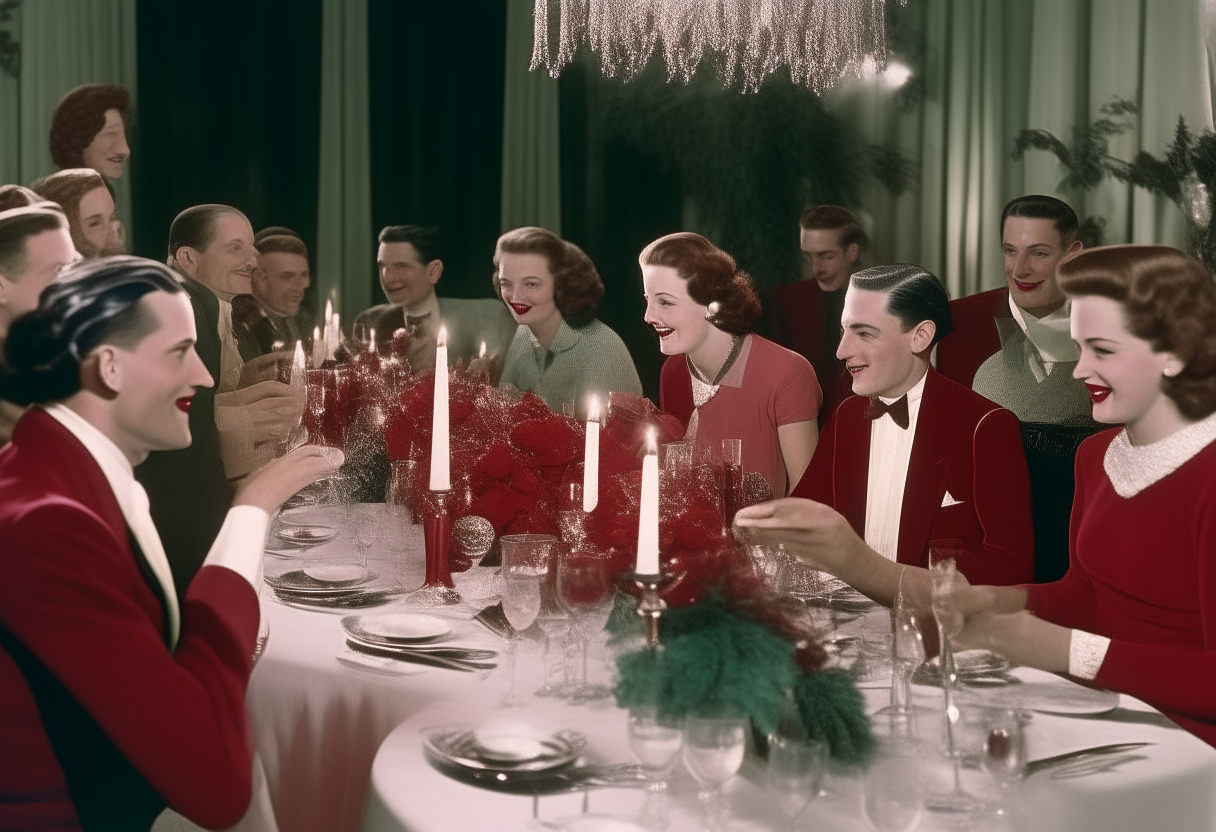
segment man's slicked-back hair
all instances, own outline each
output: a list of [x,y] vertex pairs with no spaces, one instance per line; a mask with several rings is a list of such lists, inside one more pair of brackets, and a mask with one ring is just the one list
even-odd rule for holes
[[850,282],[855,289],[885,293],[888,295],[886,308],[889,313],[899,319],[905,332],[927,319],[935,324],[934,345],[952,331],[948,294],[939,280],[932,274],[920,267],[912,264],[896,263],[863,270],[851,275]]
[[814,205],[805,208],[800,218],[800,228],[807,230],[838,230],[841,249],[845,249],[856,243],[862,250],[868,246],[868,237],[851,212],[842,207],[834,205]]
[[276,226],[262,231],[255,235],[255,247],[260,255],[279,253],[293,254],[308,259],[308,249],[303,240],[294,232],[284,227]]
[[1075,211],[1064,201],[1048,195],[1026,195],[1016,198],[1007,203],[1002,212],[1000,230],[1002,238],[1007,218],[1014,217],[1048,220],[1052,222],[1063,244],[1067,246],[1076,238],[1080,224]]
[[436,226],[407,225],[388,226],[381,230],[378,239],[379,244],[407,243],[412,244],[424,265],[437,259],[443,261],[445,254],[441,230]]
[[[29,238],[48,231],[68,230],[68,221],[61,208],[53,202],[40,201],[0,211],[0,272],[6,279],[15,282],[20,280],[26,269],[26,246]],[[23,200],[25,194],[19,194]]]
[[4,345],[4,361],[0,363],[0,396],[23,406],[63,400],[81,390],[80,366],[88,354],[99,345],[110,344],[129,350],[161,324],[139,300],[153,291],[184,292],[179,278],[165,265],[141,257],[113,256],[78,262],[64,271],[58,280],[41,292],[38,308],[14,319]]
[[168,251],[169,258],[174,258],[181,247],[190,247],[200,251],[205,250],[215,238],[219,217],[226,215],[246,216],[238,209],[228,205],[213,203],[192,206],[179,213],[174,219],[169,232]]

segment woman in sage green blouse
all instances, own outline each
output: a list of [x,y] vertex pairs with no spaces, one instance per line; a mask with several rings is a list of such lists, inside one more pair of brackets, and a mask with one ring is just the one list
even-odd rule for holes
[[539,227],[521,227],[503,234],[497,242],[494,261],[493,287],[520,326],[507,352],[500,383],[537,393],[554,411],[561,411],[563,403],[573,401],[576,412],[585,413],[589,396],[596,395],[604,407],[610,392],[626,392],[641,396],[642,388],[633,360],[620,336],[593,316],[605,288],[590,258],[578,247]]

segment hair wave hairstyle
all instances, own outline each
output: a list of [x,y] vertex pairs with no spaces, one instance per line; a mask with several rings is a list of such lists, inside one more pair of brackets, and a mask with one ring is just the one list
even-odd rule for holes
[[577,328],[588,325],[594,318],[594,313],[605,292],[605,287],[592,261],[580,247],[562,239],[548,230],[537,227],[520,227],[504,233],[497,241],[493,260],[495,269],[492,279],[495,294],[502,300],[501,290],[498,284],[498,274],[501,254],[532,254],[544,257],[554,281],[554,302],[567,325]]
[[1069,297],[1100,296],[1121,303],[1127,328],[1135,336],[1149,342],[1155,352],[1172,352],[1185,366],[1176,376],[1161,378],[1162,390],[1188,420],[1199,420],[1216,411],[1216,286],[1201,262],[1169,246],[1118,245],[1085,250],[1058,267],[1059,285]]
[[733,335],[744,335],[749,333],[763,310],[750,274],[737,268],[735,259],[701,235],[689,232],[679,232],[659,238],[647,245],[639,256],[639,264],[673,268],[686,283],[689,296],[699,305],[708,307],[712,303],[718,303],[718,311],[707,319],[717,328]]
[[69,91],[59,102],[52,115],[49,139],[50,150],[53,161],[61,168],[78,168],[85,167],[83,152],[105,126],[105,114],[109,109],[118,111],[122,119],[125,131],[130,122],[131,108],[131,95],[124,87],[115,84],[102,83],[81,85]]

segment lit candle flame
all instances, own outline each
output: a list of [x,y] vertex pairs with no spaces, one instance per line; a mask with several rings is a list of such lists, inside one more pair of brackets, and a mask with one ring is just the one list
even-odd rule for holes
[[376,351],[375,328],[369,328],[369,335],[368,346],[367,348],[369,353]]
[[484,358],[486,354],[486,344],[483,340],[480,345],[479,354],[479,358]]

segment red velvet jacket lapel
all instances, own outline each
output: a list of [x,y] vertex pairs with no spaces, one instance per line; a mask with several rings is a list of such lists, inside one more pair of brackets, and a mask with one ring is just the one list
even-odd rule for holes
[[954,448],[951,432],[950,391],[940,376],[931,368],[927,374],[918,416],[905,486],[899,532],[898,562],[921,565],[932,526],[947,489]]

